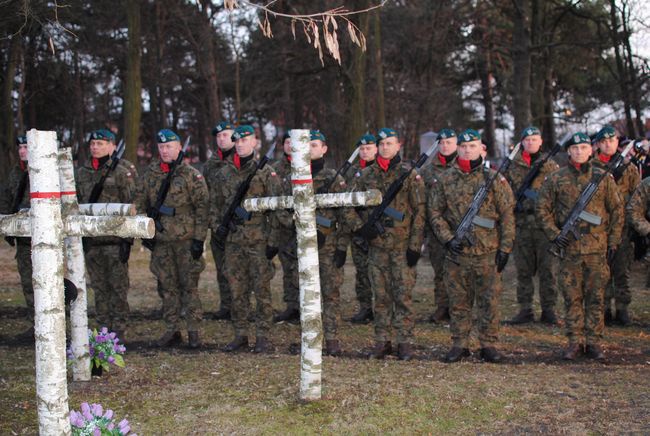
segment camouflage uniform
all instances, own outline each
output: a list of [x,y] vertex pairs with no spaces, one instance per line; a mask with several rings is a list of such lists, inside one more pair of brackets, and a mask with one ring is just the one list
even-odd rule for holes
[[[16,259],[22,290],[29,312],[30,320],[33,320],[34,296],[32,282],[31,243],[31,238],[25,237],[14,238],[16,245]],[[19,187],[22,177],[27,173],[27,162],[21,162],[12,169],[0,197],[0,211],[5,214],[10,214],[14,212],[11,209]],[[19,205],[19,209],[30,207],[30,195],[29,176],[27,175],[26,183],[24,193]]]
[[[608,175],[604,179],[585,210],[602,218],[602,224],[597,226],[582,221],[580,226],[581,238],[576,241],[573,236],[569,236],[570,242],[565,251],[565,256],[560,263],[558,284],[565,301],[567,334],[571,346],[581,344],[584,335],[588,345],[598,345],[602,337],[604,327],[603,318],[603,306],[604,290],[609,274],[609,270],[606,259],[607,248],[620,245],[623,220],[622,200],[613,178]],[[552,241],[559,235],[560,229],[584,188],[590,181],[594,173],[602,171],[587,161],[579,170],[571,163],[548,176],[542,185],[538,202],[536,206],[536,217],[548,239]]]
[[[109,236],[102,237],[84,238],[85,263],[90,281],[89,285],[94,290],[95,298],[96,321],[101,326],[105,326],[112,330],[124,332],[129,312],[129,307],[127,298],[129,286],[128,263],[122,263],[119,258],[120,244],[125,242],[120,237]],[[101,203],[132,203],[137,174],[134,164],[122,159],[119,164],[105,180],[102,192],[97,201]],[[86,164],[78,168],[76,176],[77,192],[79,203],[87,202],[95,185],[101,178],[105,168],[104,163],[100,164],[96,159],[90,159]]]
[[[217,247],[215,238],[211,236],[210,245],[216,268],[220,299],[220,310],[231,312],[232,298],[231,291],[226,277],[224,273],[225,257],[224,251]],[[218,173],[225,165],[226,161],[232,161],[232,155],[234,152],[234,146],[227,157],[218,149],[216,154],[209,159],[205,164],[202,171],[210,194],[217,187]],[[213,217],[227,205],[222,204],[218,204],[210,202],[210,209],[209,216]],[[212,236],[216,230],[215,224],[218,225],[213,219],[209,221]]]
[[[615,255],[611,268],[611,276],[605,289],[605,307],[609,308],[611,299],[614,299],[617,311],[627,308],[631,301],[631,294],[629,282],[630,278],[630,270],[634,257],[634,249],[631,242],[631,234],[627,223],[623,226],[621,243]],[[640,182],[640,174],[638,169],[630,163],[616,182],[624,204],[627,204]],[[594,165],[605,170],[607,163],[602,162],[597,155],[592,161]]]
[[[514,247],[515,263],[517,271],[517,301],[521,310],[533,310],[534,286],[533,277],[537,274],[539,281],[539,294],[540,304],[543,312],[553,312],[557,299],[557,287],[556,283],[557,271],[557,262],[554,256],[549,255],[548,250],[550,242],[535,218],[535,205],[537,200],[526,196],[521,202],[521,210],[515,211],[516,229],[516,234]],[[513,191],[517,190],[522,184],[534,163],[530,159],[524,160],[523,155],[530,156],[523,150],[514,159],[509,169],[504,175],[510,184]],[[559,168],[558,164],[549,159],[542,167],[529,188],[533,193],[537,194],[545,178],[551,173]],[[540,152],[537,158],[542,158]]]
[[[424,186],[420,176],[412,172],[390,206],[406,215],[402,222],[385,217],[381,219],[386,232],[369,242],[368,264],[370,279],[374,300],[375,339],[378,343],[391,341],[391,324],[397,331],[397,342],[406,344],[413,341],[412,291],[416,281],[416,266],[408,267],[406,261],[406,250],[420,253],[424,235],[424,219],[425,209]],[[364,169],[361,176],[354,183],[353,191],[365,191],[371,189],[377,189],[384,193],[391,184],[405,171],[410,171],[408,165],[400,161],[399,154],[392,159],[386,172],[378,163]],[[362,210],[362,217],[366,221],[373,208]]]
[[[193,240],[205,241],[208,225],[208,190],[203,177],[195,168],[183,163],[176,168],[164,205],[175,209],[175,216],[161,216],[160,221],[165,230],[157,233],[154,238],[155,244],[151,257],[150,269],[157,278],[163,297],[163,316],[168,332],[181,330],[181,310],[185,305],[187,331],[198,331],[202,316],[202,310],[198,290],[198,282],[200,274],[205,268],[205,261],[202,256],[195,260],[191,257],[190,248]],[[139,213],[144,213],[155,204],[159,188],[167,174],[158,160],[148,166],[138,182],[135,202]]]
[[[640,183],[627,204],[626,208],[627,224],[637,232],[640,236],[645,237],[647,242],[650,237],[650,177],[647,177]],[[645,262],[650,261],[650,257],[648,257],[648,251],[646,251]],[[650,268],[648,268],[648,280],[650,283]],[[648,283],[645,287],[650,287]],[[650,249],[647,245],[646,250]]]
[[[515,233],[515,223],[513,211],[513,194],[505,178],[499,176],[492,186],[479,212],[480,217],[495,221],[495,227],[491,229],[475,225],[472,232],[475,239],[475,245],[464,248],[462,253],[457,257],[458,265],[445,257],[444,266],[445,274],[444,279],[449,297],[451,322],[450,324],[453,346],[467,350],[472,321],[472,308],[475,300],[478,307],[477,319],[480,344],[482,348],[492,347],[498,340],[499,311],[498,306],[501,289],[501,274],[496,273],[495,264],[495,255],[498,250],[508,254],[512,251]],[[468,209],[476,192],[493,171],[480,165],[466,173],[460,167],[457,160],[452,166],[433,181],[432,186],[427,198],[427,219],[439,241],[446,243],[454,239],[454,232]]]

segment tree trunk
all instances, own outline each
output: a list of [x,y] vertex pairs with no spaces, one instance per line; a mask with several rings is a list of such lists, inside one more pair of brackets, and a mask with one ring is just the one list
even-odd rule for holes
[[209,120],[209,124],[213,125],[220,121],[221,115],[220,102],[218,92],[218,84],[217,63],[215,43],[215,31],[210,20],[209,11],[206,0],[201,1],[203,5],[201,19],[202,24],[200,32],[200,43],[201,69],[202,77],[205,82],[207,93]]
[[10,169],[16,161],[17,151],[15,145],[15,117],[13,105],[13,93],[17,66],[20,58],[21,46],[21,36],[15,35],[11,40],[9,49],[8,62],[5,74],[5,81],[2,95],[1,110],[2,118],[4,121],[2,126],[3,134],[3,139],[0,145],[2,148],[1,153],[4,158],[0,160],[0,181],[5,181]]
[[531,114],[531,101],[530,97],[531,93],[531,55],[530,50],[531,38],[529,26],[530,14],[530,7],[529,0],[513,0],[514,13],[513,20],[514,25],[512,42],[513,74],[513,110],[515,129],[515,135],[518,135],[524,128],[530,124]]
[[140,0],[127,0],[128,38],[128,48],[127,69],[124,102],[125,137],[126,149],[126,158],[135,163],[137,159],[137,148],[139,140],[141,116],[142,111],[141,92],[142,87],[141,76],[141,29],[140,20],[141,16],[140,7]]
[[374,45],[374,63],[377,85],[377,112],[376,127],[379,128],[386,126],[385,105],[385,101],[383,69],[381,47],[381,22],[380,9],[375,10],[373,15]]
[[626,64],[628,73],[629,74],[631,94],[631,104],[634,109],[636,116],[634,125],[635,129],[634,136],[637,137],[643,136],[645,132],[644,124],[642,118],[642,113],[637,76],[630,40],[629,18],[630,14],[625,12],[625,5],[624,3],[622,14],[623,40],[623,45],[625,49]]
[[486,31],[488,27],[486,18],[481,18],[481,22],[476,30],[478,39],[478,63],[477,68],[481,84],[481,93],[485,112],[484,125],[484,130],[482,136],[483,143],[487,146],[488,155],[494,156],[495,136],[496,126],[494,100],[494,79],[492,69],[492,45],[489,37]]
[[614,0],[610,0],[610,33],[614,49],[618,76],[617,80],[619,84],[621,93],[621,98],[623,102],[626,119],[627,135],[635,135],[635,128],[631,112],[631,108],[629,86],[629,79],[625,67],[623,58],[621,54],[621,42],[619,36],[619,30],[616,1]]
[[[357,140],[366,131],[366,119],[365,115],[366,97],[366,64],[367,60],[366,53],[359,47],[355,45],[353,48],[353,57],[349,85],[351,93],[349,115],[346,120],[347,128],[346,140],[342,151],[345,150],[343,154],[347,154],[352,151]],[[369,19],[368,14],[362,14],[359,19],[357,24],[365,36],[368,32],[369,24]],[[369,6],[367,1],[363,1],[355,3],[355,9],[363,9]]]

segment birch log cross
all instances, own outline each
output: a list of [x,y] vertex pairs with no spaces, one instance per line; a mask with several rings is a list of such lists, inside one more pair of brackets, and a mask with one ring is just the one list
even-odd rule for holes
[[[66,378],[66,331],[63,287],[64,265],[63,253],[64,237],[99,236],[110,236],[142,238],[152,238],[156,230],[153,221],[147,217],[99,216],[68,215],[62,218],[62,198],[74,196],[74,178],[67,173],[62,176],[59,170],[56,133],[32,129],[27,134],[28,143],[31,205],[29,214],[0,215],[0,235],[31,237],[33,271],[36,374],[36,387],[40,435],[68,435],[71,431],[69,420],[68,398]],[[82,258],[80,242],[78,237],[76,242],[69,238],[71,255]],[[73,326],[73,337],[84,335],[87,350],[87,330],[80,332],[81,325]],[[71,308],[73,314],[86,311],[79,301],[76,307]],[[66,212],[72,208],[75,201],[67,198]],[[73,271],[75,278],[84,273],[77,269]]]
[[322,352],[322,313],[316,225],[316,208],[371,206],[380,204],[382,199],[380,191],[354,192],[335,194],[324,194],[314,195],[309,149],[309,130],[291,129],[291,164],[292,196],[257,198],[245,200],[242,205],[248,211],[276,210],[293,208],[297,234],[297,249],[299,280],[301,324],[301,370],[300,399],[307,401],[319,400],[321,396]]

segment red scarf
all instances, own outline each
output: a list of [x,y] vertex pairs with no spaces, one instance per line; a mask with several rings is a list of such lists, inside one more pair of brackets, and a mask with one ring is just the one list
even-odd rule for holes
[[529,167],[531,166],[531,156],[526,150],[522,151],[522,159],[526,162]]
[[446,157],[439,153],[438,152],[437,156],[440,163],[444,166],[448,165],[447,164],[447,160]]
[[390,159],[382,158],[384,157],[378,155],[376,158],[377,163],[381,169],[382,169],[386,172],[387,172],[391,161]]
[[92,162],[91,163],[94,170],[98,170],[99,166],[99,159],[95,158],[92,158]]
[[19,162],[20,168],[23,172],[27,170],[27,165],[26,161],[24,161],[20,160]]
[[470,160],[466,160],[459,157],[458,157],[456,161],[457,161],[459,168],[465,173],[470,173],[471,171],[471,162]]
[[223,153],[221,149],[219,148],[217,148],[217,153],[221,161],[222,160],[223,162],[224,158]]
[[599,153],[598,156],[599,160],[604,163],[609,163],[609,160],[610,162],[612,156],[607,156],[601,153]]
[[581,171],[581,168],[582,164],[574,162],[573,160],[569,160],[569,162],[576,170]]
[[290,155],[285,155],[286,158],[289,163],[293,162],[292,161],[292,156]]
[[160,168],[163,172],[164,173],[169,173],[170,169],[170,165],[161,161],[160,164]]
[[241,164],[240,157],[237,153],[235,153],[233,159],[234,164],[238,170],[239,169],[241,168]]
[[359,160],[360,168],[363,169],[367,166],[368,162],[362,159]]

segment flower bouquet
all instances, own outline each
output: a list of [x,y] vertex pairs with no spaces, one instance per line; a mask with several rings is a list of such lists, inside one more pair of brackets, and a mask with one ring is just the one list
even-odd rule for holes
[[99,332],[95,329],[89,332],[89,352],[91,359],[91,369],[94,375],[101,375],[103,369],[109,372],[109,365],[112,364],[121,367],[125,366],[123,355],[127,348],[123,345],[119,344],[119,339],[115,332],[109,332],[106,327],[102,327]]
[[94,404],[90,405],[86,402],[81,404],[81,413],[74,410],[70,411],[70,419],[72,434],[74,436],[137,436],[133,433],[129,433],[131,429],[128,421],[124,419],[117,424],[115,424],[114,412],[109,409],[104,413],[102,406],[99,404]]

